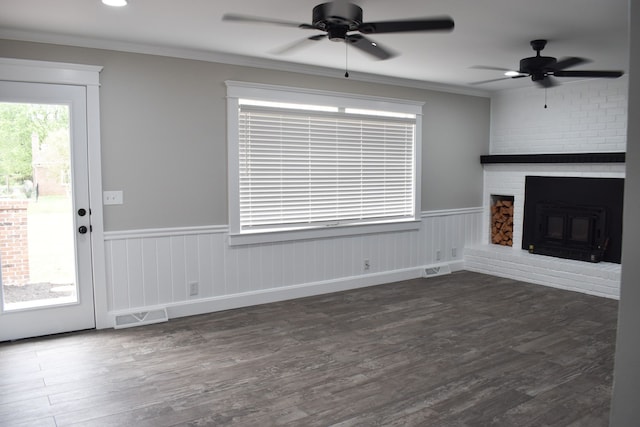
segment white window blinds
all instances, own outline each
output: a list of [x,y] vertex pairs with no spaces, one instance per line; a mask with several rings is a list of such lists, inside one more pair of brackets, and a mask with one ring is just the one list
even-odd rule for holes
[[370,114],[349,114],[342,112],[313,111],[301,109],[272,107],[240,103],[238,120],[239,198],[240,231],[277,230],[380,222],[413,219],[415,214],[415,118],[390,117]]

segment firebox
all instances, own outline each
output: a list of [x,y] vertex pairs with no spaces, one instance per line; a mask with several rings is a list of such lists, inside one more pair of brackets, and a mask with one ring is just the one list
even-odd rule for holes
[[534,253],[592,262],[606,261],[620,263],[621,259],[623,179],[619,178],[536,177],[527,176],[525,182],[525,200],[522,248]]
[[534,239],[528,248],[530,252],[564,258],[575,259],[592,262],[601,262],[608,247],[607,208],[598,206],[581,206],[568,204],[560,202],[541,202],[536,205],[536,223]]

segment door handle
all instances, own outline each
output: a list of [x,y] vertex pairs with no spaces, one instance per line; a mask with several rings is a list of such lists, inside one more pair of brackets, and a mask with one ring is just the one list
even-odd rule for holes
[[81,234],[86,234],[88,230],[88,228],[87,227],[83,225],[78,228],[78,232]]

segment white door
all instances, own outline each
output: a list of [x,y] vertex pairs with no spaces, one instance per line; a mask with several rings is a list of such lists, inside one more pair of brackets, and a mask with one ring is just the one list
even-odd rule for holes
[[89,178],[87,160],[87,124],[86,87],[82,86],[11,82],[0,81],[0,233],[0,285],[0,341],[94,328],[95,324],[92,272],[91,239],[91,218],[89,202]]

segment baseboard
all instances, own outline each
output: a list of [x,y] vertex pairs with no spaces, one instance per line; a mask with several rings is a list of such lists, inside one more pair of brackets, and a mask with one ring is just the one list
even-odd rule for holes
[[112,326],[116,326],[116,320],[118,316],[155,310],[160,308],[165,309],[169,319],[209,313],[275,302],[349,290],[424,277],[432,277],[425,274],[426,269],[437,269],[443,273],[462,270],[464,266],[463,262],[451,262],[391,271],[387,272],[342,278],[338,279],[264,290],[172,303],[159,307],[138,307],[124,311],[110,312],[109,316]]

